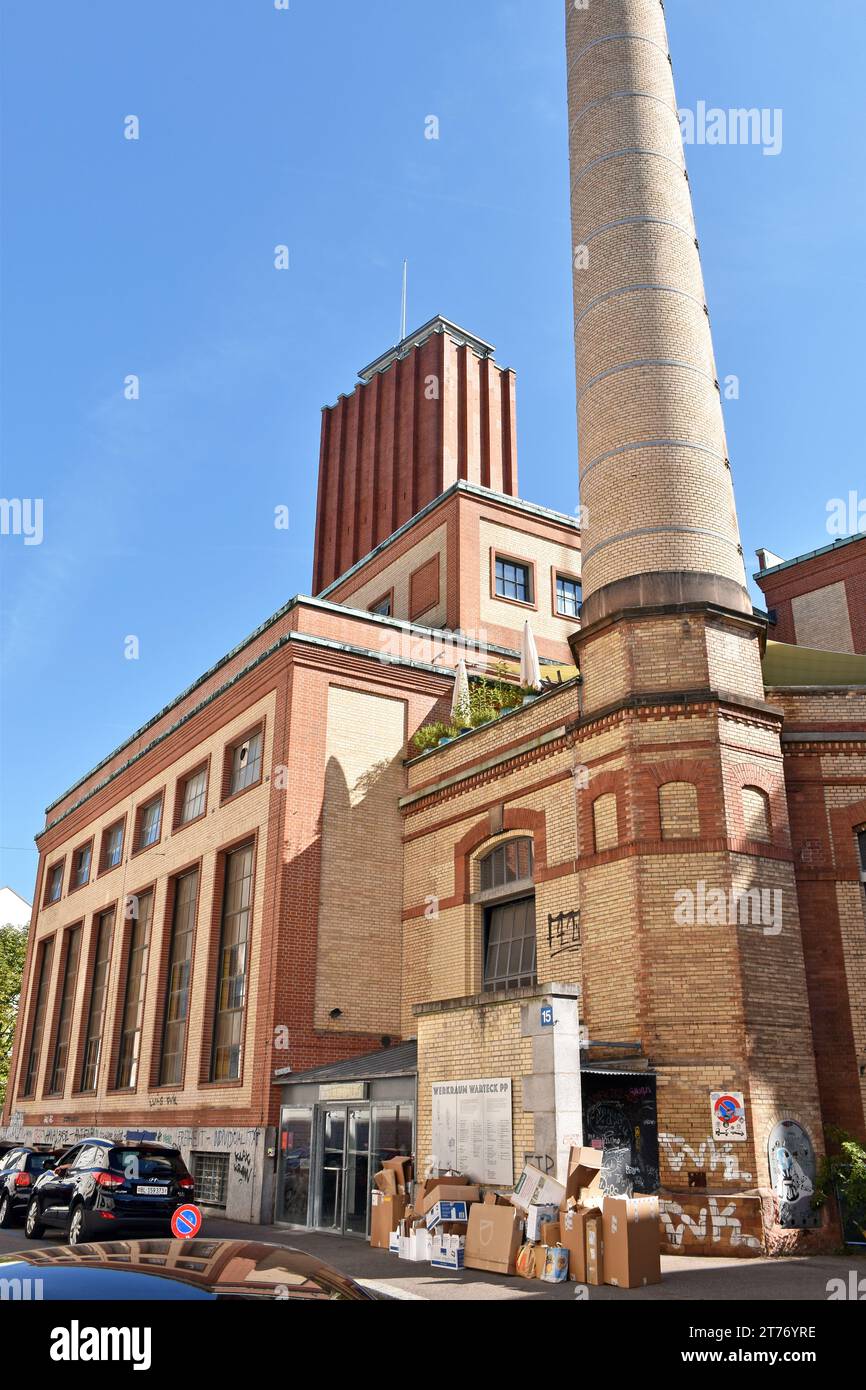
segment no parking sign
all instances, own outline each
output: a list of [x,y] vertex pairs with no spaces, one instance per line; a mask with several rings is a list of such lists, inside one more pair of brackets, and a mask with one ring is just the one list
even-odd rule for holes
[[715,1140],[729,1140],[745,1141],[747,1136],[744,1096],[742,1092],[729,1092],[711,1093],[712,1123],[712,1135]]
[[171,1219],[171,1228],[175,1237],[181,1239],[190,1239],[195,1237],[200,1230],[203,1218],[201,1210],[195,1204],[186,1204],[175,1211]]

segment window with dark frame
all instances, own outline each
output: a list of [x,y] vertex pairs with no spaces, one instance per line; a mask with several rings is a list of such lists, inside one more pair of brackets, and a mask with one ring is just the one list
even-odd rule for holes
[[558,615],[577,618],[579,616],[582,599],[582,585],[579,581],[562,574],[556,574],[556,611]]
[[182,786],[182,796],[178,823],[182,825],[194,820],[203,814],[206,807],[207,785],[207,768],[203,767],[198,769],[186,778]]
[[381,599],[368,610],[373,614],[388,617],[392,616],[392,607],[391,598],[390,594]]
[[252,898],[253,846],[249,845],[226,855],[219,951],[217,969],[215,1012],[210,1075],[210,1081],[237,1080],[240,1076],[244,1011],[246,994],[247,956]]
[[480,861],[480,886],[482,892],[506,887],[511,884],[531,882],[533,871],[533,843],[530,837],[522,837],[506,841],[496,847]]
[[198,870],[192,870],[175,881],[171,933],[167,974],[162,1045],[158,1085],[178,1085],[182,1079],[188,1020],[192,955],[198,885]]
[[495,906],[487,910],[484,974],[484,991],[491,991],[535,985],[537,981],[536,952],[535,895]]
[[54,943],[53,937],[40,945],[40,958],[33,1025],[23,1085],[22,1096],[27,1097],[34,1095],[35,1091],[43,1036]]
[[262,756],[262,732],[258,730],[243,741],[233,746],[231,750],[231,765],[229,783],[229,796],[257,783],[261,779]]
[[129,938],[125,994],[121,1022],[118,1062],[115,1084],[117,1089],[134,1088],[137,1084],[140,1055],[151,925],[153,910],[153,892],[149,891],[140,895],[137,900],[137,916],[133,919]]
[[50,904],[59,901],[62,892],[63,872],[63,860],[50,867],[48,875],[45,903]]
[[96,1091],[99,1065],[102,1052],[102,1042],[106,1008],[109,970],[115,914],[114,909],[110,909],[99,915],[90,999],[85,1036],[85,1045],[80,1089],[84,1092]]
[[139,810],[139,823],[137,839],[137,849],[143,849],[149,847],[159,841],[161,834],[162,796],[160,795],[143,805]]
[[67,932],[66,954],[61,991],[61,996],[51,1073],[47,1094],[58,1095],[63,1093],[65,1086],[74,1004],[81,939],[81,927],[74,927]]
[[76,888],[85,886],[89,882],[92,852],[92,842],[75,851],[73,862],[73,883]]
[[101,869],[106,870],[118,866],[122,860],[124,829],[124,821],[119,821],[104,831]]
[[866,888],[866,828],[858,830],[858,838],[861,866],[861,880]]
[[532,596],[530,570],[529,566],[496,555],[495,562],[495,591],[497,596],[525,603],[532,603]]

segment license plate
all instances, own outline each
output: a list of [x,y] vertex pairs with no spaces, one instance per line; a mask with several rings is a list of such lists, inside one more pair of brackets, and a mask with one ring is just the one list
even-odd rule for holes
[[166,1186],[143,1186],[139,1185],[136,1192],[140,1195],[163,1196],[168,1196],[170,1189]]

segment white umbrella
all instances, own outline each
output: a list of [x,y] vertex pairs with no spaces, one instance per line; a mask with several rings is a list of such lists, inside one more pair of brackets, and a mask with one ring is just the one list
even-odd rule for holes
[[452,719],[459,724],[461,720],[468,723],[470,708],[470,693],[469,682],[465,659],[461,656],[458,665],[452,701],[451,711]]
[[542,689],[542,682],[539,658],[535,641],[528,619],[524,625],[521,653],[520,682],[523,687],[538,690]]

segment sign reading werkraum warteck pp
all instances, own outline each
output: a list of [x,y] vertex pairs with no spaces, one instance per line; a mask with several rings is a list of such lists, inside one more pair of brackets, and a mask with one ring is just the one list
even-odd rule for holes
[[510,1078],[482,1078],[432,1084],[432,1153],[439,1168],[452,1168],[466,1174],[475,1184],[512,1185],[514,1177],[512,1137],[512,1084]]

